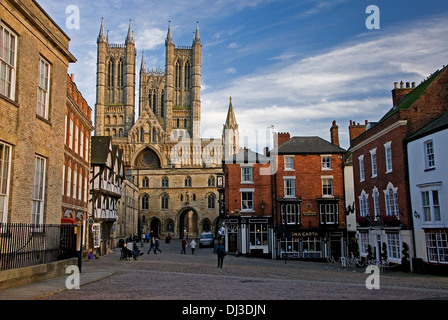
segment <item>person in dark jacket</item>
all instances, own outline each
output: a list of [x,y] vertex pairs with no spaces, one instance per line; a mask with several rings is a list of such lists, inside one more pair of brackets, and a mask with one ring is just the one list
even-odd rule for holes
[[223,262],[224,258],[226,255],[224,246],[221,241],[220,241],[216,247],[216,251],[218,259],[218,267],[222,268],[223,266]]
[[158,238],[155,239],[154,250],[154,254],[157,254],[157,251],[160,251],[160,253],[162,252],[159,247],[160,246],[160,242]]
[[181,254],[186,254],[186,250],[187,242],[185,238],[186,237],[183,237],[182,242],[182,247]]

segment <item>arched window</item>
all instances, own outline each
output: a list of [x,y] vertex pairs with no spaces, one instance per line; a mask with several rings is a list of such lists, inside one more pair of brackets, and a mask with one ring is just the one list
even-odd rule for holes
[[108,65],[108,79],[107,83],[109,88],[111,88],[113,87],[114,71],[114,65],[112,60],[109,60]]
[[398,188],[393,186],[393,185],[390,181],[386,189],[387,190],[383,190],[385,197],[386,211],[386,215],[390,216],[394,215],[398,217],[399,216],[398,201],[397,190]]
[[148,210],[149,208],[149,197],[146,193],[142,198],[142,202],[141,209],[144,210]]
[[184,90],[187,90],[187,92],[190,88],[190,75],[191,65],[189,61],[187,61],[185,65],[184,72]]
[[191,187],[192,185],[191,181],[191,177],[187,176],[189,177],[186,177],[185,182],[185,187]]
[[152,109],[154,114],[157,115],[157,96],[155,91],[153,91],[152,100]]
[[181,83],[181,66],[178,60],[175,65],[175,89],[180,89]]
[[149,188],[149,179],[148,177],[144,177],[142,181],[142,187],[145,188]]
[[162,194],[161,201],[161,208],[166,210],[167,209],[169,208],[169,199],[168,195],[164,194],[163,196]]
[[208,208],[211,209],[215,209],[216,196],[214,194],[210,194],[209,196],[208,194]]
[[215,187],[215,179],[212,175],[210,178],[209,176],[208,182],[208,186],[211,187]]
[[162,89],[161,98],[161,103],[160,116],[163,117],[164,117],[164,92]]
[[167,187],[169,186],[169,182],[168,177],[163,177],[162,180],[162,187]]
[[121,57],[120,60],[118,62],[117,79],[117,86],[120,90],[121,89],[124,87],[123,76],[123,60]]
[[359,196],[360,214],[361,217],[368,217],[369,215],[369,214],[368,195],[363,189],[360,196]]

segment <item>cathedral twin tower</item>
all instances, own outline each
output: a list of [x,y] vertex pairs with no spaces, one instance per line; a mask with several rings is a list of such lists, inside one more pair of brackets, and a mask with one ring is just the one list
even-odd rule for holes
[[[238,129],[231,101],[223,131],[223,139],[202,139],[200,134],[201,122],[201,43],[198,24],[191,46],[175,46],[172,39],[170,23],[165,41],[166,53],[165,62],[165,70],[147,70],[143,54],[139,74],[138,117],[135,121],[136,48],[131,23],[124,44],[110,44],[102,22],[97,40],[97,90],[95,109],[95,136],[112,136],[112,143],[123,150],[123,158],[128,176],[139,188],[140,197],[147,197],[144,208],[139,208],[139,218],[147,223],[147,228],[162,234],[170,231],[181,237],[184,228],[191,228],[190,232],[196,233],[211,227],[218,216],[217,207],[214,203],[218,195],[215,184],[210,182],[222,173],[222,159],[239,151]],[[185,192],[184,187],[190,187],[189,192]],[[171,179],[170,184],[165,184],[167,179]],[[189,222],[184,221],[187,215]]]
[[[169,25],[165,42],[166,52],[166,62],[165,71],[157,70],[147,70],[143,53],[141,63],[139,77],[139,119],[135,120],[136,47],[130,22],[125,44],[110,44],[108,37],[104,32],[102,20],[100,30],[97,40],[97,92],[95,109],[95,135],[100,136],[104,135],[114,137],[117,144],[130,138],[130,142],[167,143],[180,137],[184,139],[188,138],[197,141],[201,140],[200,128],[201,124],[201,99],[200,95],[201,79],[201,42],[197,24],[192,46],[180,46],[176,48],[173,42],[171,32],[171,25]],[[230,101],[225,128],[228,132],[231,140],[227,149],[237,151],[239,147],[238,140],[238,128]],[[135,126],[139,122],[147,122],[142,126]],[[229,155],[230,151],[218,154]],[[227,139],[223,132],[223,140]]]

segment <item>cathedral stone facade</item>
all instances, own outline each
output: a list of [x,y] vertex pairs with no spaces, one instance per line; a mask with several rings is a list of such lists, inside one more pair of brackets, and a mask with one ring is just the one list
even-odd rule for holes
[[201,42],[197,25],[192,45],[175,47],[169,26],[165,42],[166,52],[166,65],[164,71],[147,69],[143,53],[139,73],[138,119],[136,119],[135,85],[136,81],[136,51],[131,22],[124,44],[110,44],[102,23],[97,41],[97,99],[95,107],[95,136],[113,136],[113,144],[123,150],[123,158],[126,170],[126,178],[138,186],[139,194],[139,232],[145,234],[153,234],[158,237],[164,237],[169,233],[175,237],[198,237],[202,231],[209,230],[216,231],[219,223],[219,207],[218,178],[223,177],[222,162],[225,154],[232,153],[239,150],[238,129],[231,101],[223,131],[223,139],[205,139],[200,136],[201,120]]

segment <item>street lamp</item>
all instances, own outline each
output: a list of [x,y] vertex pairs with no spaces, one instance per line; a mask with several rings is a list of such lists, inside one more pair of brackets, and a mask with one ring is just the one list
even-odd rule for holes
[[263,217],[264,215],[264,211],[265,205],[263,199],[261,202],[261,208]]

